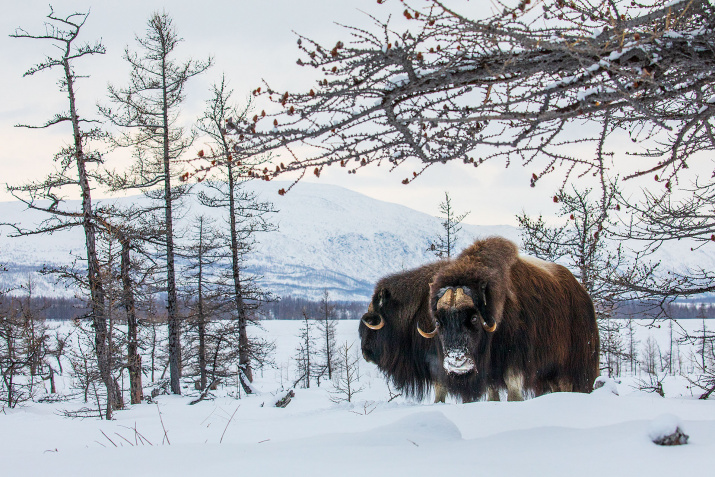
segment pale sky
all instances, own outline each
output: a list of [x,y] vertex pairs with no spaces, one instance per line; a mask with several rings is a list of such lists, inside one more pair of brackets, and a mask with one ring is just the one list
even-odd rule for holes
[[[125,47],[136,50],[135,35],[143,36],[147,19],[153,11],[165,9],[172,17],[179,35],[185,40],[178,48],[176,57],[200,59],[212,55],[216,64],[208,72],[191,81],[185,105],[186,117],[192,119],[201,114],[211,86],[224,72],[235,92],[235,99],[242,100],[265,79],[278,90],[300,90],[313,84],[312,70],[295,65],[299,55],[294,30],[329,46],[348,37],[339,23],[372,28],[371,21],[363,11],[385,19],[391,12],[397,19],[404,8],[395,0],[379,5],[373,0],[347,0],[173,1],[140,0],[108,1],[59,0],[51,3],[59,16],[91,8],[91,13],[79,39],[90,43],[101,37],[108,54],[83,59],[75,64],[78,73],[92,76],[81,81],[78,96],[80,114],[84,117],[97,117],[96,103],[106,103],[107,83],[124,86],[128,79],[128,70],[122,55]],[[0,20],[0,57],[2,85],[0,92],[0,130],[2,174],[0,178],[0,200],[12,200],[3,184],[18,184],[33,178],[38,179],[51,170],[53,154],[69,140],[68,129],[57,127],[43,131],[14,128],[16,123],[39,124],[66,108],[66,97],[56,88],[59,71],[42,73],[23,79],[23,73],[49,53],[47,41],[9,38],[19,25],[32,33],[43,32],[43,22],[49,11],[47,1],[25,0],[6,6]],[[321,175],[319,182],[340,185],[378,199],[402,204],[432,215],[439,215],[438,205],[449,191],[457,211],[471,211],[465,222],[477,224],[516,224],[514,216],[524,209],[529,213],[551,215],[556,211],[551,199],[562,179],[555,175],[541,180],[535,189],[528,186],[532,171],[515,164],[506,170],[503,163],[494,163],[474,168],[458,163],[435,166],[407,187],[400,182],[420,167],[403,166],[389,174],[386,167],[369,167],[352,176],[340,168],[330,168]],[[468,3],[457,1],[462,7],[483,13],[486,2],[473,0]],[[119,166],[125,158],[118,152],[106,156],[109,164]],[[280,208],[280,200],[290,200],[290,194],[282,198],[276,194],[274,202]]]

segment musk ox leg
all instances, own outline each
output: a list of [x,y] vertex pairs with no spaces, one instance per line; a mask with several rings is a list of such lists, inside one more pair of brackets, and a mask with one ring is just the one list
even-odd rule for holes
[[569,380],[565,378],[560,378],[559,381],[558,385],[559,391],[564,392],[573,392],[573,383]]
[[520,371],[516,371],[509,369],[505,375],[505,380],[508,392],[507,397],[507,401],[523,401],[523,395],[524,379],[523,375]]
[[447,388],[440,383],[435,382],[434,384],[435,394],[435,403],[445,403],[447,394]]
[[[561,377],[556,380],[548,382],[548,392],[573,392],[574,387],[572,382],[567,378]],[[536,393],[537,397],[540,394]]]
[[490,386],[487,393],[488,401],[500,401],[499,389],[495,387],[491,386]]

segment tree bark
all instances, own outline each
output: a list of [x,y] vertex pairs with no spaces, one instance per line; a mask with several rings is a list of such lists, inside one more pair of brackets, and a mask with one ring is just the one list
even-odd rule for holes
[[73,130],[75,157],[78,173],[78,181],[81,189],[83,222],[87,254],[87,263],[88,281],[90,289],[92,317],[95,331],[95,345],[100,376],[107,390],[108,401],[105,416],[108,420],[112,418],[112,409],[120,409],[124,407],[121,393],[111,374],[111,351],[108,345],[109,340],[105,308],[105,295],[96,250],[96,242],[91,199],[91,190],[86,169],[86,158],[83,151],[82,136],[79,124],[79,118],[76,108],[74,88],[74,77],[67,57],[70,52],[66,53],[63,64],[70,107],[70,114]]
[[127,368],[129,373],[130,383],[130,394],[131,404],[138,404],[142,402],[143,397],[141,367],[141,357],[138,351],[138,323],[132,283],[130,273],[131,262],[130,259],[130,245],[129,241],[126,237],[122,237],[121,244],[122,249],[121,254],[121,272],[123,287],[124,303],[127,319]]
[[244,376],[249,382],[253,382],[252,372],[250,358],[249,340],[247,333],[247,327],[248,321],[241,287],[238,246],[238,237],[235,204],[235,180],[233,174],[233,167],[229,160],[228,167],[229,205],[232,265],[232,275],[234,286],[235,303],[238,319],[239,343],[239,366],[244,373],[239,373],[242,386],[247,395],[253,392],[249,385],[242,380]]
[[170,384],[171,392],[175,394],[181,394],[180,378],[182,373],[181,364],[180,318],[178,314],[177,294],[175,276],[174,244],[171,187],[171,172],[170,167],[171,157],[169,147],[170,142],[169,133],[169,110],[167,76],[166,54],[162,58],[162,89],[163,155],[164,177],[164,190],[166,233],[167,283],[168,315],[169,364],[170,372]]

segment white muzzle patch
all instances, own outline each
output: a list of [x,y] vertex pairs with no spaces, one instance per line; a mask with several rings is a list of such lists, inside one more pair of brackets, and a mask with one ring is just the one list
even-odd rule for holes
[[465,374],[475,370],[475,364],[473,359],[462,351],[452,350],[446,354],[443,363],[443,367],[448,373],[459,374]]

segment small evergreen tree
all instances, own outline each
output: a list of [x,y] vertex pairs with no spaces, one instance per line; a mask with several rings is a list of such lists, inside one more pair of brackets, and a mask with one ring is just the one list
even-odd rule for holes
[[443,235],[438,235],[436,241],[430,244],[429,251],[432,251],[438,258],[450,258],[456,253],[455,249],[458,235],[462,228],[460,224],[469,213],[458,214],[454,211],[449,194],[445,191],[445,200],[439,204],[439,209],[442,214],[442,221]]

